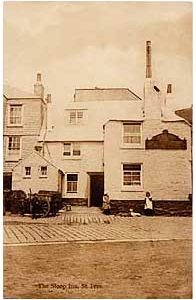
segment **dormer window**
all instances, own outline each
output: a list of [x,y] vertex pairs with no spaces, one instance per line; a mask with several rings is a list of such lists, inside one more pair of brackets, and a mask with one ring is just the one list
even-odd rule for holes
[[83,122],[83,111],[81,110],[72,110],[71,112],[70,110],[69,119],[69,123],[73,125],[82,124]]
[[22,125],[22,105],[10,105],[9,108],[9,125],[15,126],[20,125]]

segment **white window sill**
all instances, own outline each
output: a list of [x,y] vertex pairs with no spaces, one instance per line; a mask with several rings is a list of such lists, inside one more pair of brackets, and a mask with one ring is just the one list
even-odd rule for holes
[[48,176],[46,175],[40,175],[39,178],[48,178]]
[[23,125],[21,124],[8,124],[7,127],[23,127]]
[[76,156],[77,157],[73,156],[68,156],[61,158],[64,160],[80,160],[83,158],[79,157]]
[[8,162],[17,162],[22,158],[19,157],[17,158],[6,158],[5,161]]
[[23,176],[24,179],[31,179],[31,176]]
[[145,149],[144,145],[142,144],[121,144],[120,149]]
[[77,191],[75,192],[76,191],[72,192],[68,192],[68,191],[65,193],[70,194],[77,194],[78,192]]
[[70,124],[72,123],[68,123],[68,125],[73,126],[82,126],[86,124],[84,123],[78,123],[72,124],[74,123]]
[[121,192],[144,192],[144,191],[143,187],[139,186],[137,187],[128,187],[130,188],[123,187],[121,188]]

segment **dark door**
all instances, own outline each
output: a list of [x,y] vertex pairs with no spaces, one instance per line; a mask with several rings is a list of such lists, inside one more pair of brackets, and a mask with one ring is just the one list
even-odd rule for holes
[[3,176],[3,190],[11,190],[12,188],[12,174],[10,173],[4,173]]
[[101,207],[102,205],[102,199],[104,191],[104,175],[91,175],[90,178],[90,205],[93,206]]

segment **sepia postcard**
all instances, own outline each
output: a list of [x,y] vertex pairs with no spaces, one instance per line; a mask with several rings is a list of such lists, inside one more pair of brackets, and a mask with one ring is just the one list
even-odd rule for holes
[[192,109],[192,2],[81,1],[4,1],[3,6],[3,155],[3,281],[4,299],[151,299],[192,298]]

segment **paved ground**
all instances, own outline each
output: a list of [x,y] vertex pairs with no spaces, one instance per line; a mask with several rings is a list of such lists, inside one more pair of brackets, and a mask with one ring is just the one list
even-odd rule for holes
[[38,244],[37,246],[17,247],[10,246],[5,248],[4,255],[4,298],[35,299],[45,298],[49,299],[86,298],[114,298],[166,299],[183,298],[190,299],[192,295],[192,261],[191,257],[192,247],[191,241],[183,240],[171,240],[169,241],[135,241],[110,243],[106,242],[102,243],[98,242],[88,244],[84,243],[73,243],[48,245]]
[[75,298],[148,298],[154,299],[161,298],[192,298],[192,218],[188,217],[138,217],[128,218],[111,216],[96,223],[97,213],[86,217],[91,218],[88,223],[78,222],[76,218],[82,215],[69,215],[73,220],[69,224],[60,217],[33,220],[29,217],[9,216],[4,217],[4,298],[34,299],[43,298],[56,299]]
[[130,241],[161,240],[184,239],[192,239],[192,218],[186,217],[144,217],[126,218],[109,216],[111,222],[93,223],[86,224],[74,222],[70,223],[70,225],[64,224],[61,219],[61,224],[56,220],[60,217],[55,218],[51,218],[32,220],[26,217],[4,217],[4,244],[8,246],[11,245],[32,245],[54,243],[102,241]]

